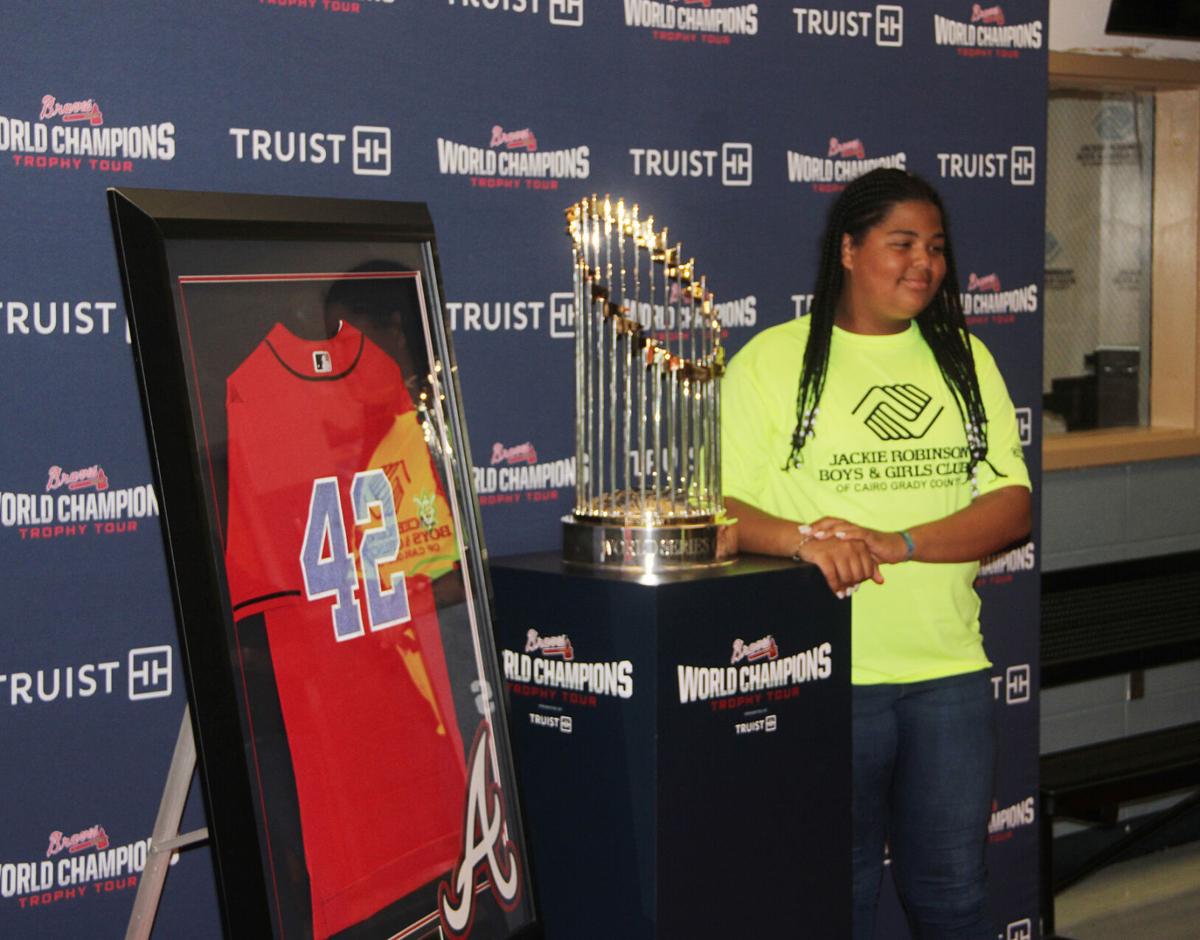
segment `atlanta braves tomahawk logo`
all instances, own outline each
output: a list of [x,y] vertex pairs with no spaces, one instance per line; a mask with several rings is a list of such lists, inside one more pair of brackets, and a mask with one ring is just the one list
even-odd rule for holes
[[443,881],[438,886],[439,910],[442,925],[447,935],[456,939],[466,937],[470,933],[475,914],[476,873],[482,867],[497,904],[506,911],[514,910],[519,902],[521,887],[520,864],[516,848],[508,834],[502,789],[498,780],[490,724],[480,723],[469,757],[469,775],[463,851],[451,874],[453,884]]
[[919,439],[925,435],[945,408],[939,406],[935,412],[930,407],[932,398],[917,386],[909,383],[886,386],[872,386],[853,410],[853,415],[863,411],[863,422],[882,440]]

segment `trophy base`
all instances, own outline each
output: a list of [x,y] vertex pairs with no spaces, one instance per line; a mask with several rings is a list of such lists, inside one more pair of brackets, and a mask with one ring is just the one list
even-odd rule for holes
[[737,553],[736,525],[733,520],[723,518],[700,523],[668,524],[652,526],[625,525],[619,522],[582,521],[571,515],[563,518],[563,559],[567,564],[638,574],[646,574],[709,567],[731,563]]

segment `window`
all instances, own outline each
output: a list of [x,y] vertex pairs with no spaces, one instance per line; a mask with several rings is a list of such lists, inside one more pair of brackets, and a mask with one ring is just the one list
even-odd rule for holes
[[1197,378],[1200,355],[1197,300],[1197,258],[1200,229],[1200,63],[1051,53],[1047,185],[1044,402],[1044,465],[1047,470],[1200,454],[1200,401]]

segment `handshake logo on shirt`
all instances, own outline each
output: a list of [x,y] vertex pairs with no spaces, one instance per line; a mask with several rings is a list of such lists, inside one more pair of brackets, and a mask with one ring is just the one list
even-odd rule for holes
[[945,408],[939,406],[935,412],[931,406],[932,397],[914,384],[898,384],[896,385],[871,387],[853,410],[853,414],[863,413],[863,422],[882,440],[915,440],[925,436]]

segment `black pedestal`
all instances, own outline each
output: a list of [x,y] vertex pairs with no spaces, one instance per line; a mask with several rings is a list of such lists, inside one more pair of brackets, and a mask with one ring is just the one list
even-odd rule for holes
[[637,580],[564,568],[554,554],[493,561],[495,609],[533,877],[547,940],[779,936],[849,937],[850,899],[849,605],[833,597],[814,568],[750,556],[724,568]]

